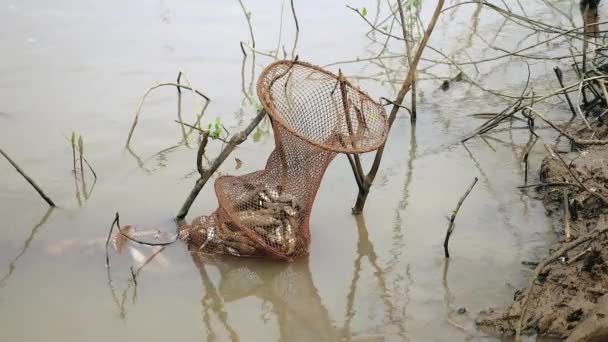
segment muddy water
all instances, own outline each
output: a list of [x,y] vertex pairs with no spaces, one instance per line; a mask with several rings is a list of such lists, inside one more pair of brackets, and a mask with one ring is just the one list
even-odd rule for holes
[[[259,55],[243,64],[239,41],[251,39],[239,2],[195,1],[8,1],[0,2],[2,61],[0,68],[0,144],[62,207],[51,211],[5,161],[0,162],[0,323],[0,341],[163,341],[239,340],[246,341],[428,341],[493,340],[475,329],[474,319],[479,310],[507,303],[531,272],[520,261],[533,260],[540,247],[554,238],[541,203],[514,188],[524,181],[518,145],[528,140],[524,130],[496,134],[486,141],[473,139],[464,148],[456,141],[481,123],[467,114],[500,111],[507,101],[484,93],[467,83],[456,82],[444,93],[430,75],[455,77],[457,69],[440,65],[421,75],[419,119],[414,132],[404,111],[394,125],[379,175],[363,217],[349,215],[357,192],[345,158],[337,158],[325,176],[311,217],[312,241],[310,257],[290,264],[228,259],[206,260],[193,259],[182,243],[173,244],[140,270],[135,287],[131,274],[155,249],[131,245],[123,255],[111,254],[112,269],[106,271],[104,241],[115,212],[120,211],[122,221],[174,233],[173,217],[195,180],[195,134],[190,135],[190,145],[155,154],[180,142],[182,133],[174,122],[176,112],[176,89],[160,89],[148,98],[130,152],[123,147],[136,108],[146,88],[160,81],[173,81],[180,69],[187,73],[190,82],[212,99],[202,121],[211,123],[218,115],[229,130],[236,130],[250,119],[255,109],[242,92],[250,90],[252,77],[273,59]],[[301,30],[297,47],[301,59],[321,65],[377,55],[382,47],[365,36],[369,27],[339,1],[296,1]],[[505,49],[515,49],[543,39],[518,26],[507,24],[497,33],[504,19],[490,11],[467,5],[446,13],[430,43],[457,60],[480,59],[497,55],[472,30]],[[467,68],[483,86],[519,96],[527,76],[527,67],[520,61],[507,59]],[[262,168],[273,145],[266,122],[251,140],[241,146],[220,171],[237,175]],[[249,1],[257,49],[276,49],[281,21],[281,1]],[[335,65],[330,70],[341,68],[374,97],[392,97],[403,72],[380,80],[366,79],[381,72],[378,62]],[[570,1],[552,2],[555,9],[531,0],[525,9],[529,16],[567,27],[576,15]],[[84,136],[86,156],[100,176],[96,183],[88,173],[84,184],[74,181],[69,135],[74,131]],[[443,258],[443,237],[452,208],[475,175],[481,179],[458,215],[449,264]],[[551,74],[554,63],[539,61],[531,65],[532,83],[539,93],[555,85]],[[279,50],[291,53],[294,31],[287,1]],[[209,213],[217,204],[210,187],[205,188],[190,213]],[[183,119],[190,122],[202,104],[184,94]],[[555,44],[531,52],[567,51],[567,47]],[[426,0],[421,17],[427,22],[434,5]],[[531,165],[533,182],[541,150],[536,150]],[[376,5],[354,1],[351,6],[367,6],[372,19]],[[403,66],[403,60],[390,59],[385,64],[389,69]],[[549,109],[558,113],[568,107],[559,103]],[[402,51],[399,42],[388,44],[391,51]],[[234,156],[244,163],[237,171]],[[521,11],[513,0],[513,10]]]

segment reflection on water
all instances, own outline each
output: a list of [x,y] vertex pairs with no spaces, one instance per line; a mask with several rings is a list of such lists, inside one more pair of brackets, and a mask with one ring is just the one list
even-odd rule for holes
[[[33,175],[62,207],[39,216],[31,210],[40,201],[0,160],[0,215],[3,219],[0,242],[0,340],[5,341],[151,341],[175,339],[182,341],[492,341],[474,328],[474,318],[479,310],[509,302],[515,289],[523,285],[529,272],[521,267],[521,260],[535,260],[535,251],[552,236],[541,204],[515,189],[524,182],[520,153],[528,138],[526,130],[508,130],[460,144],[461,137],[482,123],[469,113],[499,112],[508,104],[503,97],[482,92],[480,86],[520,95],[527,78],[526,65],[516,58],[492,60],[506,49],[519,49],[545,39],[548,32],[534,32],[473,1],[446,1],[451,5],[461,4],[442,17],[431,40],[419,70],[417,127],[411,127],[404,111],[396,119],[364,216],[350,216],[356,188],[345,158],[337,158],[329,168],[320,189],[311,218],[312,241],[310,257],[290,264],[209,257],[190,252],[180,243],[136,255],[112,255],[112,269],[104,268],[104,245],[108,217],[118,210],[134,222],[173,233],[171,218],[191,188],[196,150],[192,130],[176,124],[174,118],[204,128],[217,117],[233,133],[248,122],[259,105],[255,88],[256,74],[274,58],[251,51],[244,43],[252,39],[239,2],[179,0],[174,2],[60,1],[29,0],[0,3],[0,21],[12,30],[0,31],[0,42],[5,48],[0,73],[0,145],[18,153],[25,169],[44,170]],[[391,98],[401,84],[407,66],[402,43],[373,30],[339,1],[295,1],[300,29],[297,48],[300,59],[341,71],[373,96]],[[244,0],[255,32],[256,49],[268,51],[284,45],[290,50],[297,32],[288,15],[289,1]],[[221,168],[220,173],[243,174],[262,168],[273,146],[271,124],[267,119]],[[579,23],[573,1],[506,1],[510,10],[566,28]],[[186,70],[189,78],[176,81],[194,85],[209,98],[190,101],[191,92],[165,87],[148,98],[132,146],[125,151],[124,142],[143,92],[156,83],[174,81],[178,70]],[[100,176],[97,183],[72,177],[72,156],[62,137],[72,130],[87,134],[87,156]],[[453,258],[446,262],[441,248],[448,215],[466,183],[476,174],[482,180],[459,215],[452,240]],[[353,7],[367,7],[369,21],[395,35],[401,35],[394,2],[347,3]],[[551,68],[558,62],[539,60],[532,62],[530,88],[539,93],[555,85]],[[435,3],[423,1],[420,9],[412,9],[411,31],[417,38]],[[212,186],[206,187],[191,212],[204,215],[218,207]],[[550,47],[566,56],[579,48],[574,38]],[[558,101],[547,108],[556,116],[569,108]],[[532,150],[529,170],[538,168],[540,151]],[[209,143],[209,155],[214,155],[222,144]],[[451,83],[448,90],[439,89],[445,79]],[[462,72],[473,80],[454,78]],[[457,68],[448,60],[462,62]]]
[[[268,307],[267,312],[277,323],[279,329],[278,340],[283,341],[336,341],[336,329],[332,326],[332,322],[326,309],[313,282],[307,260],[303,260],[289,264],[278,263],[267,265],[263,268],[248,261],[243,262],[236,267],[225,264],[220,260],[211,263],[201,254],[194,252],[192,257],[200,273],[204,291],[204,296],[201,302],[203,323],[207,332],[207,341],[219,340],[217,329],[222,329],[227,333],[231,340],[247,340],[247,335],[239,336],[229,321],[229,315],[224,307],[224,303],[229,303],[238,301],[248,297],[254,297],[258,299]],[[217,287],[212,283],[207,270],[211,266],[216,267],[222,277]],[[212,317],[220,322],[219,327],[213,326]]]
[[34,225],[25,241],[24,240],[23,246],[19,252],[15,257],[11,259],[8,266],[8,270],[0,279],[0,288],[4,287],[14,271],[18,260],[25,254],[29,247],[32,241],[35,237],[38,231],[47,221],[56,207],[49,207],[49,208],[37,224]]

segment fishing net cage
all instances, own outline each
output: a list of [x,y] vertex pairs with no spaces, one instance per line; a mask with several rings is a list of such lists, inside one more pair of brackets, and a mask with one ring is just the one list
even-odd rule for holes
[[369,152],[377,149],[385,142],[388,132],[388,123],[384,108],[341,76],[333,74],[321,68],[304,62],[283,60],[272,63],[262,71],[257,84],[258,96],[271,121],[275,142],[275,148],[267,160],[266,167],[262,170],[239,176],[220,176],[215,183],[215,190],[218,201],[218,208],[212,215],[196,217],[190,224],[181,227],[180,236],[190,244],[192,249],[211,254],[225,254],[243,257],[263,257],[290,261],[308,254],[310,242],[310,232],[309,221],[314,200],[327,167],[338,153],[352,154]]

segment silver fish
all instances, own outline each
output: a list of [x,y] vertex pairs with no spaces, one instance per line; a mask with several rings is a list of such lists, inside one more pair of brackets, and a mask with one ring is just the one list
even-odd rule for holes
[[265,191],[265,193],[269,198],[271,200],[274,202],[277,202],[280,196],[280,194],[278,190],[276,189],[266,188]]
[[287,205],[283,207],[283,211],[289,216],[296,216],[298,214],[298,210],[297,210],[291,206]]
[[216,227],[208,227],[206,232],[207,234],[205,242],[199,247],[199,250],[202,250],[206,245],[214,240],[216,235],[215,228]]
[[227,252],[233,256],[239,257],[241,256],[239,252],[234,248],[229,246],[227,246],[226,249]]
[[294,251],[296,243],[295,233],[293,228],[288,220],[286,220],[285,222],[284,220],[285,232],[285,237],[287,241],[287,254],[291,254]]
[[276,243],[283,243],[284,236],[283,227],[282,225],[278,226],[274,229],[274,236]]
[[256,211],[243,211],[238,213],[238,217],[242,224],[246,226],[254,227],[275,226],[280,224],[280,221],[272,216],[264,213],[259,213]]
[[260,199],[264,202],[272,202],[269,196],[263,191],[258,194],[258,195]]
[[279,196],[276,199],[277,202],[286,203],[293,205],[296,205],[294,204],[296,200],[294,196],[290,194],[284,193]]

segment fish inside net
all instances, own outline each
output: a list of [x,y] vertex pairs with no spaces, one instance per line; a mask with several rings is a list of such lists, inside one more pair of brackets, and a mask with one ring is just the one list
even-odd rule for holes
[[220,176],[215,183],[215,190],[218,201],[218,209],[210,215],[197,217],[191,223],[180,228],[180,237],[189,242],[192,248],[204,253],[223,254],[244,257],[262,257],[289,260],[309,254],[310,232],[309,221],[314,200],[324,174],[329,164],[338,153],[352,154],[373,151],[380,147],[386,139],[388,128],[386,113],[383,107],[342,77],[304,62],[284,60],[275,62],[262,71],[257,84],[257,93],[271,121],[275,140],[275,148],[269,157],[263,170],[239,176]]

